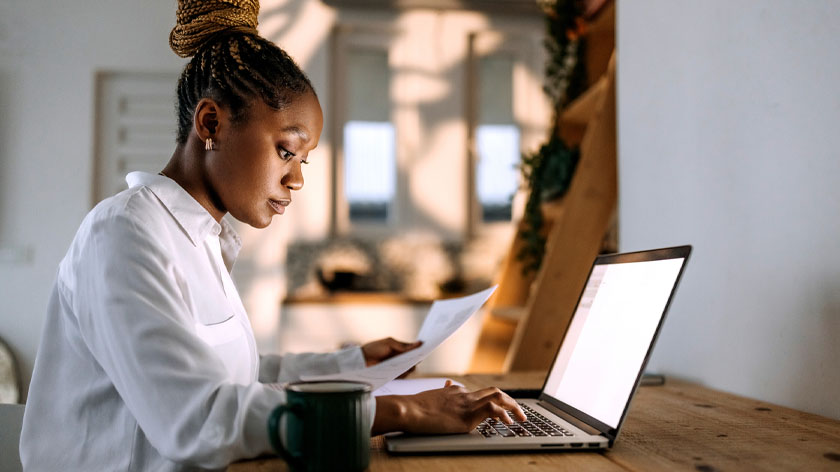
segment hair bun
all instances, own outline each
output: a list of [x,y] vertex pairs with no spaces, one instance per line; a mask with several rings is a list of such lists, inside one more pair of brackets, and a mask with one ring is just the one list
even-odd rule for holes
[[259,0],[179,0],[176,16],[176,25],[170,33],[169,43],[172,50],[181,57],[192,57],[200,49],[209,38],[221,32],[228,31],[239,31],[257,34],[256,30],[259,10]]

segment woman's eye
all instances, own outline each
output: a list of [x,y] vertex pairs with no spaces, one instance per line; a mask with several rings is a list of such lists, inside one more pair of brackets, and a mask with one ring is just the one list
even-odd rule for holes
[[279,148],[278,149],[278,153],[280,157],[284,160],[288,160],[295,156],[295,154],[281,147]]

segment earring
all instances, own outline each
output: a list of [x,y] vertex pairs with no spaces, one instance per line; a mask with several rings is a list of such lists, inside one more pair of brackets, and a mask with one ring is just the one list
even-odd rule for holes
[[214,150],[215,150],[215,146],[213,141],[212,138],[207,137],[205,141],[205,150],[209,151]]

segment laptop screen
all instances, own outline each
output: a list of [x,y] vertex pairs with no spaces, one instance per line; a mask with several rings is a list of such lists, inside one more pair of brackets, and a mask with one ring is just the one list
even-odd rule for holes
[[630,397],[685,260],[684,256],[676,258],[635,262],[611,263],[608,257],[605,263],[596,262],[592,270],[546,382],[543,393],[569,405],[613,428],[617,428]]

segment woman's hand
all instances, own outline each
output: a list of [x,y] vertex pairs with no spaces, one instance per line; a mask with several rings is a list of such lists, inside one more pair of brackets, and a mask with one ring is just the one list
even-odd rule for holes
[[523,421],[527,418],[514,400],[497,388],[490,388],[469,392],[463,387],[453,385],[449,380],[443,389],[432,390],[409,396],[377,396],[376,416],[372,430],[373,435],[394,431],[424,434],[465,433],[470,431],[486,418],[496,418],[507,424],[514,422],[507,412],[512,411],[517,421]]
[[364,358],[367,366],[371,366],[402,353],[419,347],[422,343],[421,341],[410,343],[400,342],[390,337],[367,343],[361,347]]

